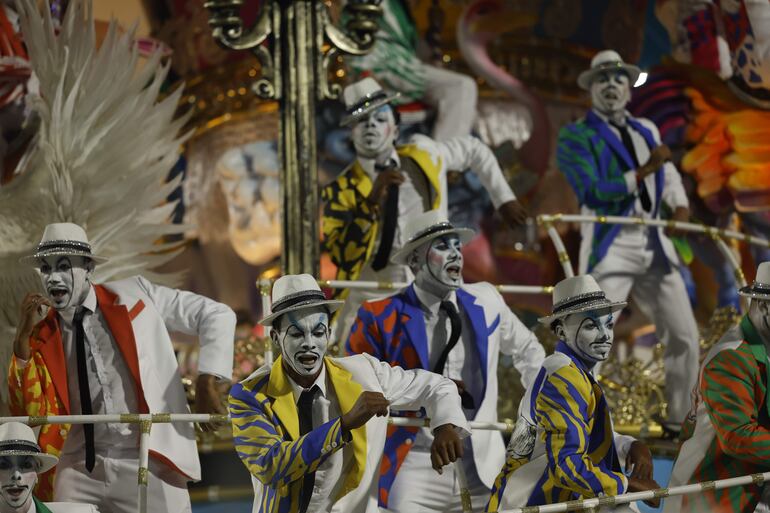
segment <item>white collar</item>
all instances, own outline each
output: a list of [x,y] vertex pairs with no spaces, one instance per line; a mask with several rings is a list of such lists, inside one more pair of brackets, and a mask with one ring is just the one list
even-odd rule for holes
[[[432,293],[419,287],[419,286],[415,281],[414,286],[415,293],[424,311],[432,317],[438,314],[441,302],[445,300]],[[452,303],[457,309],[456,291],[452,290],[446,299]]]
[[[325,363],[321,366],[321,370],[315,381],[313,385],[317,385],[320,390],[322,395],[326,398],[326,378]],[[307,390],[298,384],[287,374],[294,398],[295,404],[297,404],[303,392],[312,388],[312,385]]]
[[[596,108],[592,108],[593,113],[596,115],[602,120],[606,123],[611,125],[612,127],[612,122],[608,116],[602,113],[598,110]],[[627,120],[632,117],[629,111],[625,109],[624,114],[624,121],[625,121],[624,125],[627,124]]]
[[[377,172],[375,169],[375,159],[368,158],[358,157],[358,161],[364,171],[374,180],[376,177]],[[388,158],[394,160],[397,167],[400,167],[400,159],[395,147],[394,147],[391,153]]]

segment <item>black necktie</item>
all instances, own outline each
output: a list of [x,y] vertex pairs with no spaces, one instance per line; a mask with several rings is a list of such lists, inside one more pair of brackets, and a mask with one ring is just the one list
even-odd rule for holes
[[[299,419],[300,435],[304,435],[313,430],[312,411],[313,403],[316,395],[320,390],[316,384],[311,389],[303,391],[297,404],[298,413]],[[315,476],[315,472],[305,474],[301,491],[299,513],[305,513],[308,507],[313,491]]]
[[[629,131],[626,125],[622,125],[611,123],[620,133],[623,144],[631,157],[635,167],[638,168],[639,164],[634,145]],[[644,180],[639,181],[639,196],[642,207],[646,212],[650,212],[652,208],[652,204],[650,195]]]
[[[85,313],[85,309],[81,307],[76,312],[73,319],[73,326],[75,334],[75,341],[77,365],[79,392],[81,407],[81,414],[85,415],[89,415],[93,413],[85,352],[85,335],[83,325],[83,318]],[[95,461],[94,434],[94,424],[83,424],[83,429],[85,441],[85,463],[86,469],[90,472],[94,469]]]
[[[457,344],[460,338],[462,331],[462,323],[458,311],[453,303],[445,300],[440,303],[440,310],[444,311],[450,320],[450,327],[451,331],[447,345],[444,348],[434,367],[432,372],[443,375],[448,355]],[[460,393],[463,408],[471,409],[475,409],[475,401],[468,391],[464,390]]]
[[[387,195],[383,211],[381,216],[382,222],[382,233],[379,246],[371,265],[374,270],[378,271],[386,267],[389,261],[391,251],[398,219],[399,184],[393,184],[388,187]],[[391,161],[386,165],[375,165],[375,169],[379,172],[395,167],[395,162]]]

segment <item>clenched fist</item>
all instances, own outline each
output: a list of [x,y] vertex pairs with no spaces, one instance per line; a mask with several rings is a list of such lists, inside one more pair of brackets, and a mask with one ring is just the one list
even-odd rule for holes
[[29,338],[32,336],[35,325],[42,320],[47,311],[44,307],[52,307],[52,305],[46,297],[36,293],[28,293],[22,302],[20,309],[20,317],[19,324],[17,328],[14,343],[14,352],[17,358],[24,360],[29,360],[30,356],[30,351]]
[[444,424],[434,430],[434,440],[431,449],[431,460],[433,468],[440,474],[442,474],[442,467],[455,461],[463,456],[463,444],[455,429],[455,426],[451,424]]
[[370,419],[374,416],[387,416],[389,412],[389,402],[381,393],[372,391],[363,391],[352,408],[341,417],[341,425],[344,432],[349,432],[364,425]]
[[371,190],[366,200],[372,207],[377,208],[385,199],[390,186],[394,185],[399,186],[403,183],[405,179],[403,175],[399,170],[392,168],[378,173]]

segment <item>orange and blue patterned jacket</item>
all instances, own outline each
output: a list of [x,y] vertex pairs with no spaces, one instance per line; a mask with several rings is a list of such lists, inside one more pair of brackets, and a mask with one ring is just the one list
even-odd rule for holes
[[[407,369],[430,369],[428,358],[428,343],[423,312],[413,286],[409,286],[398,294],[378,301],[365,302],[361,307],[346,344],[346,354],[367,353],[384,362]],[[389,426],[380,470],[379,503],[382,508],[387,507],[389,491],[401,466],[414,442],[419,428]],[[475,297],[459,288],[456,299],[473,326],[475,346],[479,354],[479,361],[487,362],[488,334],[497,326],[487,327],[483,309],[475,303]],[[485,389],[487,380],[487,366],[481,366]]]

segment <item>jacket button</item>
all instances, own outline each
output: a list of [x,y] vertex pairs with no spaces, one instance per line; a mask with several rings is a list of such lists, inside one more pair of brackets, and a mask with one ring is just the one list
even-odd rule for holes
[[405,442],[405,444],[410,445],[414,442],[413,441],[412,439],[406,439]]
[[67,435],[67,430],[65,429],[61,429],[60,432],[60,436],[64,437],[65,436]]

